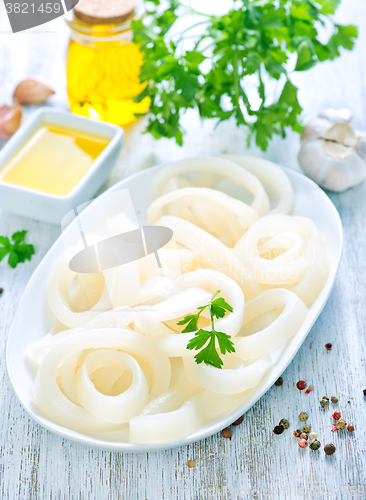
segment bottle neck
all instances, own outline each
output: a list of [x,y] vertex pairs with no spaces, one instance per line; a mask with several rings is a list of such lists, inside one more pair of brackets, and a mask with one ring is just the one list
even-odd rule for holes
[[97,42],[99,48],[101,43],[105,42],[109,43],[112,42],[131,43],[133,35],[131,28],[131,21],[141,19],[145,11],[143,2],[139,1],[132,16],[124,22],[116,24],[88,24],[76,18],[72,12],[72,11],[65,15],[65,20],[71,31],[71,39],[83,45],[90,45]]

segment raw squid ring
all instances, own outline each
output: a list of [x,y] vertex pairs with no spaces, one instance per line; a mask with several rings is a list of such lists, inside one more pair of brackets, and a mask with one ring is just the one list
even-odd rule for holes
[[69,263],[68,254],[64,254],[60,258],[52,270],[47,283],[47,293],[48,303],[53,313],[60,322],[70,328],[82,326],[100,313],[100,311],[111,309],[111,303],[107,287],[105,285],[101,296],[97,303],[89,310],[81,312],[76,312],[71,309],[68,299],[68,291],[72,281],[77,273],[69,269]]
[[[244,360],[256,359],[276,349],[295,334],[304,322],[308,313],[308,309],[300,298],[294,293],[285,289],[271,289],[263,292],[246,303],[245,308],[244,322],[240,332],[233,340],[236,355]],[[251,335],[245,336],[245,326],[259,315],[275,309],[283,309],[279,316],[267,327]]]
[[161,443],[179,440],[199,430],[205,423],[213,418],[230,410],[243,400],[245,393],[231,394],[221,394],[202,389],[190,383],[186,380],[182,380],[159,398],[153,401],[144,408],[140,415],[134,417],[129,421],[130,427],[129,439],[130,443]]
[[[273,214],[262,218],[253,225],[239,241],[234,249],[234,253],[238,258],[249,270],[256,281],[266,286],[286,288],[297,294],[304,302],[308,306],[315,300],[325,285],[329,272],[329,261],[322,236],[312,220],[304,217]],[[258,244],[263,237],[275,238],[282,233],[287,237],[289,232],[297,233],[303,240],[304,245],[302,253],[295,233],[293,241],[297,251],[282,245],[287,249],[280,259],[270,260],[260,257]],[[295,257],[294,260],[287,260],[288,256]],[[280,245],[280,239],[277,244]]]
[[248,171],[243,169],[232,161],[220,158],[202,158],[192,158],[175,162],[165,165],[157,174],[152,186],[152,199],[154,200],[164,194],[167,184],[172,177],[178,176],[190,172],[205,173],[230,179],[233,183],[243,186],[254,195],[254,199],[250,207],[257,212],[260,217],[269,213],[269,201],[268,196],[259,180],[252,174]]
[[233,254],[227,247],[213,236],[200,228],[195,226],[189,222],[173,216],[164,216],[156,223],[158,225],[170,227],[173,231],[175,241],[187,248],[191,249],[205,260],[206,265],[211,267],[234,280],[239,285],[243,292],[246,299],[260,292],[260,288],[249,271],[246,268]]
[[262,182],[264,182],[270,185],[276,190],[279,195],[279,201],[274,209],[270,210],[270,214],[278,213],[291,214],[293,207],[293,190],[292,185],[284,171],[276,164],[262,158],[240,155],[222,155],[221,158],[227,159],[243,167],[257,177]]
[[[87,410],[93,415],[103,420],[119,424],[126,422],[142,409],[146,405],[148,398],[148,385],[144,373],[135,358],[123,352],[106,349],[99,349],[87,355],[84,361],[76,374],[74,383],[79,404]],[[132,381],[130,386],[123,392],[116,396],[111,396],[103,394],[97,390],[90,377],[90,374],[97,369],[112,364],[116,364],[120,367],[124,365],[130,369],[132,373]]]
[[[149,224],[154,224],[164,213],[164,208],[167,212],[166,215],[171,215],[179,217],[188,221],[209,232],[222,241],[228,246],[233,246],[249,227],[251,227],[258,219],[257,213],[247,204],[224,193],[207,188],[202,188],[192,187],[190,188],[184,188],[164,194],[151,203],[147,212],[147,217]],[[218,217],[223,218],[223,223],[219,228],[217,222]],[[224,235],[220,234],[222,229],[225,231]]]
[[120,425],[100,419],[82,407],[77,405],[64,395],[57,383],[57,369],[65,359],[87,349],[107,349],[120,350],[147,362],[152,375],[149,390],[149,400],[154,399],[169,388],[171,370],[169,360],[166,354],[156,343],[145,336],[135,332],[119,329],[113,329],[105,328],[76,333],[56,344],[45,356],[37,372],[35,385],[33,393],[38,407],[56,421],[70,427],[87,431],[101,431],[118,430]]
[[[188,380],[205,389],[222,394],[237,394],[257,386],[264,375],[271,365],[271,358],[268,356],[262,356],[251,364],[246,366],[235,354],[230,354],[231,360],[236,360],[236,366],[233,368],[221,369],[202,363],[198,365],[193,357],[184,357],[183,362]],[[227,353],[225,356],[225,364],[228,359]]]
[[[257,283],[275,286],[278,285],[290,285],[299,282],[304,275],[310,263],[310,258],[308,244],[311,229],[306,218],[277,214],[266,216],[257,221],[238,242],[234,249],[234,253],[238,258],[249,270]],[[264,258],[260,256],[258,247],[261,239],[270,238],[269,243],[272,248],[271,242],[277,238],[277,248],[282,250],[288,248],[282,256],[281,260]],[[284,233],[287,241],[289,233],[295,233],[300,236],[303,241],[303,251],[294,254],[294,260],[289,260],[282,257],[292,250],[288,246],[286,240],[282,246],[280,235]],[[296,247],[300,246],[296,241]],[[296,234],[294,240],[296,240]]]

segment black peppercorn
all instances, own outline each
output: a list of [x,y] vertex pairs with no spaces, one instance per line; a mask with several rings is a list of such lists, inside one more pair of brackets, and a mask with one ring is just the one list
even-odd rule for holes
[[283,379],[284,378],[280,377],[275,381],[275,385],[277,386],[281,386],[283,383]]
[[324,451],[326,454],[327,455],[332,455],[336,450],[334,444],[326,444],[324,447]]
[[225,439],[229,439],[231,440],[232,435],[232,431],[231,429],[227,427],[228,428],[224,428],[221,432],[222,437],[227,438]]
[[236,426],[239,425],[243,422],[244,418],[244,415],[243,415],[241,416],[236,420],[231,424]]
[[284,429],[285,428],[280,425],[276,426],[275,427],[273,430],[274,433],[277,434],[282,434],[284,430]]

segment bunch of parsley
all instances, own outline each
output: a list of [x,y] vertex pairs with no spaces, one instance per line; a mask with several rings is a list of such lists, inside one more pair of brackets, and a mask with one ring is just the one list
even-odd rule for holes
[[[357,33],[356,26],[335,24],[331,17],[341,0],[234,0],[234,8],[222,16],[211,16],[197,12],[178,0],[146,0],[147,14],[142,20],[133,21],[134,41],[140,45],[144,55],[141,80],[147,84],[143,92],[137,97],[138,101],[148,95],[151,99],[147,130],[156,138],[175,138],[178,144],[183,144],[183,133],[180,118],[188,108],[196,108],[202,118],[216,118],[219,122],[233,117],[238,125],[245,125],[249,128],[248,145],[253,135],[258,146],[264,151],[274,133],[284,137],[286,126],[301,132],[299,117],[302,110],[297,97],[298,88],[290,81],[290,72],[308,70],[318,62],[334,59],[340,55],[340,48],[352,49]],[[178,18],[187,14],[197,14],[200,18],[201,34],[196,36],[188,29],[177,36],[172,34],[172,27]],[[259,105],[253,106],[246,92],[246,79],[256,74]],[[281,81],[282,89],[277,102],[268,102],[267,82],[270,78]],[[326,43],[320,42],[319,35],[325,25],[332,33]],[[192,50],[185,50],[183,41],[189,37],[193,46]]]

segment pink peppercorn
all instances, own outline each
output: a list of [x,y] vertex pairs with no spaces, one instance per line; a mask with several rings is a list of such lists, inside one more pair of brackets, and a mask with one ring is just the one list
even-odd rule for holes
[[307,441],[304,439],[300,439],[298,443],[299,447],[304,448],[307,446]]
[[298,381],[300,382],[296,382],[298,383],[296,384],[298,389],[301,390],[302,390],[306,388],[306,382],[302,380]]
[[332,419],[339,420],[341,417],[341,412],[339,411],[335,411],[332,416],[334,418]]

